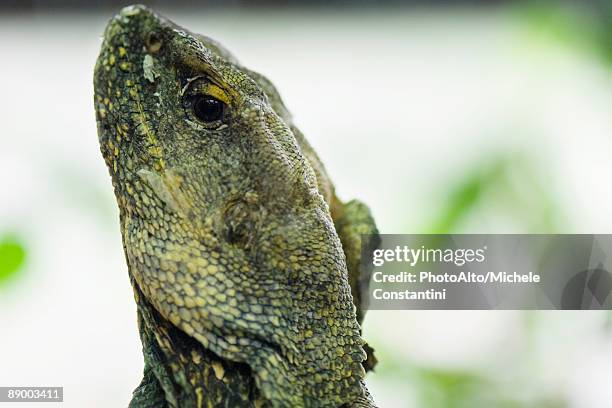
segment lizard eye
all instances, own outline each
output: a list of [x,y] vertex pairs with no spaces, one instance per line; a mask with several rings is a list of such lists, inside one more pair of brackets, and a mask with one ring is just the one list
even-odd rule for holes
[[192,108],[195,116],[200,120],[204,122],[213,122],[222,119],[224,111],[225,105],[222,101],[210,96],[205,95],[196,97],[193,101]]

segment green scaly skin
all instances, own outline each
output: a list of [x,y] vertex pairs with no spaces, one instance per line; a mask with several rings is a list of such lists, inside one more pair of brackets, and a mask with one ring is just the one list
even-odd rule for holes
[[[319,158],[293,123],[275,88],[266,78],[241,66],[230,53],[211,39],[187,31],[140,5],[125,8],[108,23],[94,75],[95,105],[101,151],[110,172],[120,212],[120,221],[126,258],[138,308],[138,319],[145,363],[144,379],[133,395],[130,407],[374,407],[364,383],[364,368],[373,366],[373,357],[367,361],[359,326],[364,314],[360,296],[369,279],[369,271],[360,268],[360,234],[377,232],[367,207],[356,201],[340,203]],[[205,122],[194,111],[194,100],[208,94],[224,104],[222,117]]]

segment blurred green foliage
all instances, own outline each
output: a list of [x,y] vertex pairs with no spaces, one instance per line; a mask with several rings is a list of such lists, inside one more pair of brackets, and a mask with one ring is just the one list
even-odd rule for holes
[[21,239],[13,235],[6,235],[0,238],[0,285],[12,278],[22,269],[26,259],[26,251]]
[[533,161],[524,155],[510,154],[500,154],[475,163],[471,167],[460,172],[461,176],[449,182],[440,194],[444,204],[438,213],[423,229],[426,233],[440,234],[476,231],[463,231],[465,221],[484,208],[491,214],[504,214],[524,233],[554,233],[563,229],[561,223],[561,211],[559,203],[550,187],[541,181],[548,175],[542,175]]
[[[558,233],[567,229],[562,220],[564,211],[550,180],[554,179],[538,163],[536,158],[524,153],[502,152],[496,154],[485,154],[481,159],[473,161],[467,168],[460,169],[443,184],[436,199],[442,201],[440,208],[421,230],[433,234],[482,232],[501,233],[498,222],[491,222],[491,231],[473,231],[475,220],[477,229],[483,227],[477,222],[488,217],[504,216],[516,228],[511,232],[532,233]],[[428,367],[413,361],[399,359],[382,348],[378,348],[377,353],[380,365],[378,374],[386,378],[400,378],[412,387],[405,392],[416,394],[417,405],[429,408],[564,408],[566,404],[561,397],[545,395],[536,389],[532,395],[524,392],[516,393],[498,378],[477,368],[456,369],[445,367]],[[524,311],[524,332],[527,337],[537,328],[535,312]],[[513,368],[508,366],[508,371],[512,372]]]
[[[560,397],[554,397],[539,395],[532,395],[525,398],[525,391],[518,392],[497,381],[497,377],[486,373],[468,369],[442,367],[438,366],[434,367],[423,366],[417,362],[399,358],[383,349],[376,349],[380,361],[384,362],[381,371],[376,373],[390,380],[399,379],[405,384],[404,391],[413,396],[416,404],[407,403],[403,407],[450,408],[564,408],[568,405]],[[513,367],[507,367],[507,371],[512,371]]]
[[535,33],[548,35],[552,39],[571,45],[600,57],[607,64],[612,65],[612,2],[608,0],[560,1],[547,1],[530,0],[520,2],[519,13],[525,18]]

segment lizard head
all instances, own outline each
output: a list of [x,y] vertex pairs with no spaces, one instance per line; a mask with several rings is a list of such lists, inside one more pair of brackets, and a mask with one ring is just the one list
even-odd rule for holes
[[191,33],[142,6],[125,8],[108,23],[94,75],[95,103],[101,150],[111,175],[120,210],[123,239],[130,272],[136,283],[162,316],[224,358],[249,363],[266,398],[281,405],[309,406],[324,402],[338,406],[361,394],[363,348],[348,284],[344,254],[312,166],[302,153],[297,133],[275,90],[265,78],[241,66],[223,47],[207,37]]
[[124,9],[109,22],[95,74],[96,102],[101,149],[113,178],[117,195],[124,200],[123,208],[132,214],[139,209],[138,196],[129,194],[134,190],[134,175],[139,176],[137,180],[153,186],[156,194],[167,204],[167,209],[196,222],[208,220],[218,233],[232,243],[248,247],[256,240],[253,227],[259,222],[270,223],[273,219],[286,225],[295,209],[317,207],[326,212],[326,204],[318,190],[316,176],[304,157],[292,130],[289,116],[276,92],[265,78],[241,66],[230,53],[212,39],[189,32],[143,6],[131,6]]
[[230,241],[248,243],[247,228],[255,220],[239,219],[237,207],[265,205],[268,214],[281,216],[291,209],[322,203],[317,188],[316,177],[301,153],[282,102],[273,107],[258,82],[264,78],[240,66],[230,53],[213,40],[187,31],[142,6],[131,6],[122,10],[107,27],[101,55],[96,66],[96,101],[98,118],[102,128],[100,134],[101,148],[119,192],[125,196],[126,174],[140,171],[140,178],[149,183],[153,177],[166,175],[159,186],[178,189],[180,183],[192,186],[190,194],[183,194],[179,201],[171,204],[174,210],[184,211],[182,215],[201,220],[212,217],[225,224],[225,234]]

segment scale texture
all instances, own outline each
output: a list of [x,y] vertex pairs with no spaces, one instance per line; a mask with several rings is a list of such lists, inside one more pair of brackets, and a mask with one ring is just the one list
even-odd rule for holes
[[364,317],[361,296],[370,274],[360,266],[361,234],[376,234],[376,227],[366,206],[359,202],[340,203],[319,158],[293,123],[275,88],[264,76],[242,67],[232,55],[212,39],[185,30],[143,6],[126,7],[108,23],[94,75],[94,97],[100,147],[111,176],[119,208],[124,249],[138,308],[138,318],[145,361],[144,379],[134,393],[130,407],[200,407],[204,406],[251,407],[374,407],[364,383],[365,367],[372,367],[374,359],[361,336],[360,322]]

